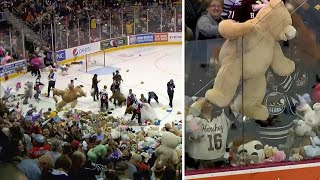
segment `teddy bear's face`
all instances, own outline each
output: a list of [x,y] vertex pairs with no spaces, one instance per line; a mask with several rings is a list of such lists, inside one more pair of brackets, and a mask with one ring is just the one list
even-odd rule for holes
[[277,41],[281,40],[286,41],[291,39],[295,37],[296,33],[295,29],[292,25],[292,21],[291,16],[288,10],[284,4],[281,0],[271,0],[269,4],[263,7],[258,13],[256,17],[260,20],[259,21],[258,25],[262,26],[264,30],[265,29],[269,30],[275,40]]

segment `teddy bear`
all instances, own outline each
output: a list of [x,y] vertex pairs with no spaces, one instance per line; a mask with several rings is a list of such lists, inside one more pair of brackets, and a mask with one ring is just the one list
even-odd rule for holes
[[86,95],[82,88],[82,86],[77,86],[75,87],[70,89],[70,88],[66,90],[61,90],[54,88],[53,91],[53,95],[56,96],[61,96],[63,100],[56,104],[56,109],[57,111],[61,111],[64,106],[69,103],[71,103],[71,107],[73,108],[75,107],[77,103],[77,99],[80,97],[86,97]]
[[301,112],[303,115],[303,119],[293,121],[296,126],[295,129],[297,135],[300,136],[306,136],[304,135],[310,136],[314,130],[315,130],[319,127],[320,123],[320,103],[316,103],[313,105],[313,109],[311,108],[307,102],[311,102],[310,97],[308,94],[304,94],[303,96],[298,95],[299,100],[299,104],[297,107],[297,111]]
[[289,161],[299,161],[303,160],[303,158],[300,153],[301,149],[299,148],[294,148],[293,150],[292,148],[291,155],[289,158]]
[[162,135],[161,140],[161,145],[155,149],[155,154],[157,158],[152,169],[153,170],[155,169],[156,165],[160,165],[165,166],[177,164],[179,162],[179,158],[176,150],[177,146],[181,143],[181,137],[177,136],[174,134],[170,132],[166,132]]
[[264,148],[265,155],[266,159],[260,163],[275,162],[280,162],[285,160],[286,159],[286,155],[284,151],[279,151],[277,147],[273,147],[268,145],[265,145]]
[[88,151],[87,155],[89,160],[93,162],[96,162],[100,156],[101,157],[102,157],[106,155],[107,153],[107,149],[104,145],[100,144],[101,145],[98,145]]
[[25,87],[23,104],[28,104],[29,102],[28,103],[29,98],[32,98],[33,90],[33,83],[28,81],[28,82],[25,83]]
[[173,133],[177,136],[182,137],[182,131],[177,129],[175,126],[174,122],[173,121],[170,125],[170,123],[166,123],[164,129],[165,127],[165,130]]
[[[206,100],[220,107],[224,107],[228,106],[236,94],[241,79],[242,82],[242,88],[232,105],[232,110],[237,113],[242,113],[244,116],[258,120],[267,120],[269,115],[267,107],[261,104],[266,92],[266,79],[265,74],[270,66],[275,73],[281,76],[289,76],[295,69],[295,63],[284,56],[279,41],[286,41],[296,37],[296,31],[293,26],[290,14],[281,0],[270,0],[257,14],[255,18],[242,23],[238,23],[231,20],[224,20],[219,23],[219,32],[226,40],[221,49],[219,54],[219,58],[221,62],[221,67],[216,75],[213,88],[208,90],[205,95]],[[200,112],[202,107],[195,104],[194,111]]]

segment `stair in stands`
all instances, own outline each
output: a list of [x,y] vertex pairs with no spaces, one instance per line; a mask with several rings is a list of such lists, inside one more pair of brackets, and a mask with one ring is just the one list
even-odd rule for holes
[[32,42],[40,46],[48,44],[43,40],[40,35],[34,32],[31,28],[27,26],[23,20],[19,18],[8,10],[9,9],[5,9],[4,12],[6,14],[7,20],[14,28],[21,31],[22,29],[24,30],[24,34],[27,40]]

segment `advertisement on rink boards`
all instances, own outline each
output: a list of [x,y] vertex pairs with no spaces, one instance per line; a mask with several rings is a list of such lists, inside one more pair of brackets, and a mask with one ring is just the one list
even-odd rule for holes
[[168,42],[168,33],[154,33],[154,42]]
[[105,40],[100,42],[100,46],[101,50],[109,49],[110,48],[123,46],[128,45],[128,38],[127,36],[125,37],[120,37],[112,39]]
[[66,52],[66,59],[69,59],[77,57],[82,56],[100,51],[100,42],[95,42],[93,43],[92,43],[76,47],[65,50]]
[[181,42],[182,40],[182,33],[180,32],[175,32],[173,33],[168,33],[168,42]]
[[[56,59],[57,61],[61,61],[66,60],[66,51],[64,50],[59,50],[61,51],[57,51],[56,54]],[[53,52],[49,52],[50,57],[48,57],[51,61],[53,58]]]
[[129,43],[130,45],[137,44],[150,43],[154,42],[154,35],[152,34],[141,34],[139,35],[135,35],[129,36]]
[[22,60],[18,61],[10,63],[0,66],[0,78],[4,77],[6,73],[7,74],[9,75],[12,74],[19,72],[26,71],[27,69],[27,64],[25,60]]

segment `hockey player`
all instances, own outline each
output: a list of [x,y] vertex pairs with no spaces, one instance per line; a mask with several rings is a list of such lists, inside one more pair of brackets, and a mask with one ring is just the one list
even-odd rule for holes
[[135,96],[132,92],[132,89],[129,89],[129,93],[127,97],[127,105],[125,113],[125,115],[127,114],[131,114],[132,112],[132,106],[135,100]]
[[139,125],[142,125],[141,118],[141,110],[143,106],[143,104],[140,100],[136,99],[135,100],[133,106],[134,106],[133,113],[131,120],[133,120],[137,114],[138,116],[138,121]]
[[144,94],[141,94],[140,101],[144,103],[147,103],[148,102],[146,98],[145,99]]
[[120,76],[122,75],[120,75],[118,70],[117,69],[115,74],[113,74],[113,80],[116,80],[120,85],[122,80],[123,81],[122,77]]
[[101,110],[102,112],[104,107],[105,107],[107,112],[108,108],[108,96],[107,87],[105,84],[104,88],[100,91],[101,106],[101,108],[100,106]]
[[41,94],[40,85],[44,85],[40,82],[41,76],[40,74],[39,74],[35,82],[34,89],[36,93],[35,93],[34,97],[36,100],[40,100],[39,95]]
[[158,97],[153,91],[149,91],[151,92],[148,92],[148,104],[150,104],[151,99],[155,99],[156,102],[159,103],[158,98]]
[[110,88],[110,89],[112,92],[113,93],[111,97],[110,96],[110,100],[111,102],[113,98],[114,100],[114,104],[116,107],[116,99],[118,98],[114,97],[118,94],[120,94],[120,84],[115,80],[113,80],[113,82]]
[[167,91],[169,98],[169,102],[170,100],[169,105],[172,109],[172,103],[174,94],[174,90],[175,86],[173,79],[171,79],[167,84]]

